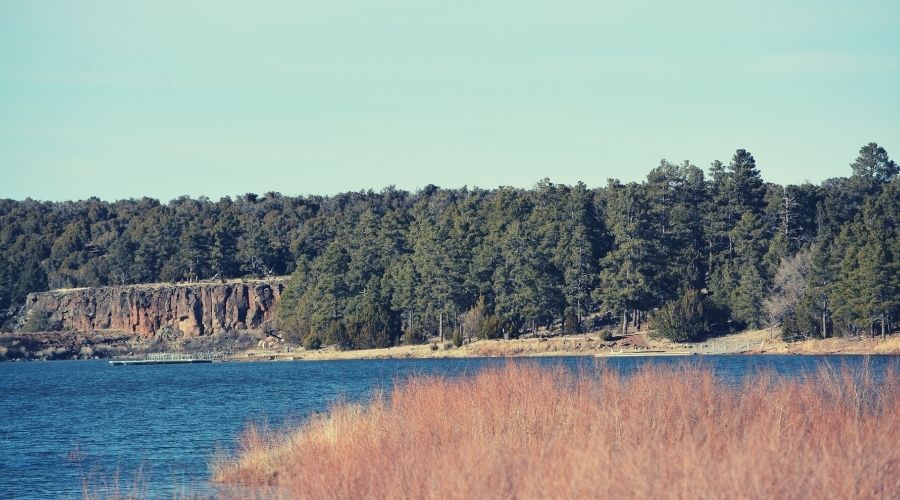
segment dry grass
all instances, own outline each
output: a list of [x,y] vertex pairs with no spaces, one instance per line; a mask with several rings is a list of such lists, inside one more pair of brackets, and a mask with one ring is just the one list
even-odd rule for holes
[[298,349],[291,352],[278,352],[270,350],[249,350],[231,358],[238,361],[269,359],[318,361],[319,360],[439,358],[490,357],[512,357],[578,355],[587,356],[600,352],[604,345],[596,334],[539,339],[535,338],[506,340],[476,340],[459,348],[444,348],[432,349],[431,344],[407,345],[393,347],[355,350],[339,350],[331,346],[316,350],[304,350]]
[[111,478],[101,475],[92,474],[82,479],[82,499],[87,500],[97,500],[106,499],[129,500],[149,497],[148,479],[143,470],[138,468],[130,480],[125,480],[117,469]]
[[366,405],[341,404],[290,432],[266,432],[250,427],[241,440],[237,456],[214,466],[215,481],[229,484],[261,486],[265,495],[316,498],[581,498],[585,497],[754,498],[897,498],[900,493],[900,372],[894,365],[880,384],[870,376],[854,377],[849,370],[824,370],[804,381],[786,381],[763,375],[739,388],[727,387],[710,372],[688,365],[678,368],[646,368],[627,378],[610,369],[578,377],[562,369],[545,369],[526,363],[512,363],[467,379],[414,378]]
[[[878,337],[873,338],[861,337],[843,337],[808,340],[785,344],[783,350],[788,353],[815,354],[900,354],[900,335],[893,334],[885,339]],[[772,350],[779,350],[780,344],[774,343]]]
[[504,357],[555,356],[566,355],[582,356],[605,355],[622,352],[629,353],[645,353],[652,351],[712,353],[817,354],[900,354],[900,335],[890,335],[886,340],[863,338],[837,338],[813,340],[802,342],[785,342],[780,337],[780,332],[774,329],[751,330],[724,336],[711,338],[697,344],[681,344],[662,339],[648,338],[645,333],[635,334],[609,342],[601,341],[599,333],[572,335],[554,337],[505,340],[476,340],[459,348],[432,350],[430,344],[397,346],[397,347],[342,351],[332,347],[315,350],[295,350],[291,353],[268,350],[252,350],[240,353],[231,359],[240,361],[277,359],[286,360],[390,359],[425,358]]

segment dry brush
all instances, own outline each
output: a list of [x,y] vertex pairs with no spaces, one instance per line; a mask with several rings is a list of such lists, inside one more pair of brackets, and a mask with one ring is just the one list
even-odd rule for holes
[[801,381],[761,374],[736,387],[725,383],[712,372],[689,364],[674,368],[646,367],[628,376],[600,367],[599,372],[574,374],[564,369],[512,362],[502,368],[487,370],[469,378],[414,377],[366,404],[342,404],[312,418],[298,429],[273,432],[250,427],[243,435],[236,455],[214,466],[214,479],[226,485],[242,485],[236,496],[257,490],[275,496],[318,498],[660,498],[896,498],[900,493],[900,371],[893,365],[877,383],[872,374],[827,368]]

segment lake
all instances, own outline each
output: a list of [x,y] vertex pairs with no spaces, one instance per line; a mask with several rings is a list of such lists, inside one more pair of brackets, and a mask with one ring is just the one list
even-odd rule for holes
[[[250,421],[265,421],[275,426],[301,421],[312,412],[325,411],[330,403],[341,399],[359,401],[413,374],[435,374],[459,376],[508,362],[530,362],[578,369],[595,365],[594,358],[551,357],[509,359],[485,358],[463,359],[375,360],[300,362],[228,363],[113,367],[105,361],[80,361],[0,363],[0,496],[7,498],[80,498],[85,477],[92,485],[110,481],[118,474],[126,484],[139,472],[148,495],[161,495],[178,491],[214,495],[216,488],[208,483],[210,460],[218,448],[230,450],[243,427]],[[603,361],[607,366],[627,372],[645,363],[702,363],[733,384],[764,369],[784,377],[800,377],[825,363],[862,367],[865,356],[772,356],[737,356],[610,358]],[[895,355],[870,357],[875,374],[898,359]]]

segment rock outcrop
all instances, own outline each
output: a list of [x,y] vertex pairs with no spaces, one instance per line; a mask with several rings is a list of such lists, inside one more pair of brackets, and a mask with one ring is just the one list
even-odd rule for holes
[[168,332],[182,337],[209,335],[232,330],[257,329],[273,319],[274,306],[280,298],[287,281],[286,276],[260,280],[236,280],[220,283],[149,284],[59,290],[28,294],[22,322],[27,325],[37,315],[40,325],[50,325],[49,330],[86,332],[97,331],[119,331],[149,337]]

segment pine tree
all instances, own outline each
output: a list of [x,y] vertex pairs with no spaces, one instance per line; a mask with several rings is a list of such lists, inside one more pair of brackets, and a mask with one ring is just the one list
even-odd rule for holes
[[207,257],[209,253],[209,246],[207,234],[196,226],[188,226],[182,233],[179,239],[179,250],[176,256],[181,277],[188,281],[194,282],[204,277],[210,276],[207,265]]
[[122,235],[113,242],[108,249],[106,257],[109,276],[109,282],[122,285],[137,282],[140,275],[140,270],[135,268],[135,255],[139,246],[126,235]]
[[403,322],[402,329],[404,338],[408,342],[417,343],[422,337],[418,332],[416,325],[417,308],[416,293],[418,278],[413,262],[408,255],[401,255],[386,271],[382,286],[383,290],[389,295],[392,308],[400,313]]
[[812,247],[811,263],[806,294],[806,310],[810,312],[813,317],[808,322],[816,328],[809,330],[813,333],[817,332],[821,338],[827,338],[830,334],[832,327],[832,317],[834,298],[834,287],[835,265],[831,246],[821,240]]
[[698,216],[702,211],[707,194],[702,170],[686,161],[678,166],[662,160],[659,166],[650,172],[647,177],[646,188],[651,209],[652,236],[656,241],[654,245],[661,254],[656,258],[660,264],[655,277],[658,304],[676,299],[689,290],[702,288],[706,262],[704,258],[704,232],[702,218]]
[[239,267],[236,257],[238,252],[237,245],[239,234],[239,225],[236,217],[230,211],[226,211],[220,217],[212,229],[210,241],[209,263],[208,268],[222,280],[235,277],[239,274]]
[[759,325],[762,320],[761,309],[754,314],[750,308],[761,304],[760,290],[765,290],[768,283],[770,270],[763,265],[763,258],[769,243],[769,236],[762,221],[766,190],[752,155],[745,150],[739,148],[727,168],[718,162],[713,164],[710,189],[711,197],[707,218],[709,253],[708,289],[714,303],[722,309],[741,309],[741,313],[733,315],[734,319],[746,325]]
[[844,210],[848,214],[842,222],[850,222],[861,213],[867,200],[877,197],[885,185],[898,176],[899,167],[889,156],[885,149],[881,147],[876,143],[872,142],[862,147],[856,160],[851,164],[852,176],[846,181],[845,206]]
[[743,214],[739,222],[731,232],[731,237],[734,247],[731,265],[736,272],[733,287],[729,286],[728,292],[728,304],[731,309],[733,318],[740,323],[753,328],[759,328],[764,322],[763,302],[769,278],[764,265],[763,256],[766,250],[767,240],[764,227],[759,217],[753,212],[748,211]]
[[870,180],[879,183],[885,183],[890,181],[896,177],[900,172],[900,168],[889,156],[885,149],[876,143],[872,142],[861,148],[858,157],[851,165],[853,177],[859,180]]
[[560,316],[563,305],[560,277],[550,263],[548,256],[541,252],[536,242],[535,236],[519,225],[514,223],[511,228],[510,241],[504,258],[509,265],[509,276],[512,288],[510,296],[511,306],[507,315],[519,322],[530,322],[530,331],[536,334],[536,325],[553,317],[554,313]]
[[834,301],[833,314],[835,323],[843,333],[858,335],[866,325],[864,318],[868,301],[861,269],[860,253],[865,236],[861,216],[857,216],[854,222],[843,226],[841,232],[832,249],[835,260],[835,270],[836,278],[833,288],[833,297]]
[[413,251],[411,257],[418,279],[415,286],[416,308],[424,314],[432,331],[439,335],[442,343],[444,339],[444,322],[451,304],[451,285],[446,278],[445,271],[444,235],[439,232],[439,228],[432,218],[428,208],[429,197],[424,197],[413,207],[413,218],[409,235]]
[[880,198],[869,200],[864,207],[862,220],[863,226],[864,242],[858,252],[859,264],[858,275],[862,295],[860,315],[869,319],[871,331],[874,335],[876,324],[883,338],[891,328],[890,324],[892,315],[896,311],[900,290],[897,286],[898,280],[896,258],[892,251],[892,246],[896,246],[897,232],[897,208],[900,202],[892,197],[897,189],[888,188]]
[[640,310],[647,310],[653,296],[654,253],[648,232],[651,227],[648,209],[649,205],[642,187],[633,183],[625,185],[610,182],[606,224],[614,236],[614,248],[602,258],[600,263],[599,286],[594,293],[594,298],[609,311],[617,312],[622,318],[621,322],[622,334],[627,333],[628,311],[635,311],[635,320]]

